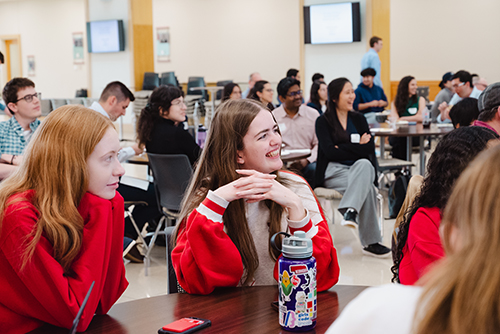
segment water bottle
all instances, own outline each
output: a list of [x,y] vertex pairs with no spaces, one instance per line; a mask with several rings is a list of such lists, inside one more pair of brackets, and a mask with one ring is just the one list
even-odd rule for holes
[[197,142],[201,149],[202,148],[203,148],[205,143],[206,137],[206,130],[204,126],[203,125],[199,125],[197,131]]
[[284,234],[290,237],[283,238],[282,247],[282,252],[283,256],[279,259],[279,322],[284,330],[297,332],[308,331],[314,328],[316,324],[317,308],[316,259],[312,256],[313,250],[312,240],[306,237],[305,231],[296,231],[293,236],[280,232],[274,235],[271,241],[275,247],[274,239],[279,234]]
[[429,109],[426,107],[423,112],[423,127],[425,128],[429,128],[431,123],[430,114]]

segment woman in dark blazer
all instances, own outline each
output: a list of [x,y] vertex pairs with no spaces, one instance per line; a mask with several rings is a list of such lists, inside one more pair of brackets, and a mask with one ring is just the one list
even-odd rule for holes
[[345,217],[340,224],[353,228],[359,228],[359,234],[364,254],[379,257],[390,257],[390,249],[381,244],[382,239],[377,219],[377,190],[374,184],[376,178],[374,141],[365,118],[361,113],[352,111],[355,94],[351,83],[345,78],[339,78],[332,81],[328,86],[328,107],[326,112],[316,120],[316,132],[319,142],[317,164],[315,179],[315,185],[334,189],[343,194],[338,210]]

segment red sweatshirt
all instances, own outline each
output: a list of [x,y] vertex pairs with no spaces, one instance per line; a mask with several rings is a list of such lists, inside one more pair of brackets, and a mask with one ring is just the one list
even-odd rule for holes
[[439,228],[441,220],[441,216],[439,208],[419,208],[411,220],[410,227],[406,244],[403,249],[403,256],[399,268],[399,279],[402,284],[411,285],[415,284],[429,269],[431,265],[444,256],[444,250],[440,239]]
[[[244,270],[242,261],[239,251],[224,230],[222,217],[229,203],[217,196],[212,191],[207,196],[197,209],[193,211],[181,225],[176,247],[172,250],[172,261],[179,283],[188,293],[201,294],[209,294],[217,287],[225,287],[236,286],[240,283]],[[339,270],[336,252],[323,212],[315,196],[304,180],[291,173],[280,172],[282,176],[300,184],[296,192],[302,199],[305,207],[308,211],[306,218],[300,222],[287,221],[289,233],[299,230],[305,231],[307,236],[313,240],[313,255],[317,262],[317,287],[319,292],[331,288],[338,280]],[[258,212],[254,212],[253,220],[265,216],[269,211],[266,206],[261,206]],[[274,268],[274,279],[278,280],[278,262],[276,261]],[[252,219],[247,210],[247,219]],[[268,221],[264,219],[260,224],[264,224]],[[261,254],[268,252],[266,247]],[[268,245],[268,239],[264,243]],[[254,284],[259,285],[258,280]]]
[[29,191],[12,197],[23,197],[27,199],[8,206],[1,226],[0,242],[0,333],[24,333],[41,326],[46,322],[57,326],[70,328],[92,282],[96,282],[79,323],[78,331],[86,330],[94,314],[105,314],[126,289],[127,285],[122,257],[123,248],[124,206],[123,198],[118,194],[111,200],[106,200],[88,193],[83,196],[78,209],[84,220],[82,247],[71,267],[74,274],[65,275],[60,264],[54,259],[52,245],[43,235],[37,245],[32,258],[21,272],[20,268],[25,243],[33,238],[29,237],[37,222],[39,213],[32,203],[35,191]]

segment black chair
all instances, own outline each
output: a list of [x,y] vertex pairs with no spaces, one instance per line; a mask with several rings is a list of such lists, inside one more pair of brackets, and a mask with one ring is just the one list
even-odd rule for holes
[[[226,85],[233,82],[232,80],[226,80],[222,81],[218,81],[216,84],[216,86],[224,87]],[[223,90],[218,90],[216,96],[216,100],[221,100],[222,96],[222,94]]]
[[[146,269],[149,265],[150,253],[156,239],[159,234],[164,234],[167,241],[166,254],[167,268],[169,271],[167,286],[170,293],[179,291],[177,281],[171,263],[170,250],[170,240],[174,227],[176,219],[178,218],[181,207],[181,202],[188,186],[193,172],[192,167],[187,156],[183,155],[158,154],[148,153],[149,163],[153,175],[158,205],[161,209],[163,215],[158,224],[149,244],[145,258]],[[164,225],[164,230],[160,231],[161,225]]]
[[179,83],[176,76],[175,76],[174,72],[165,72],[161,74],[160,79],[160,84],[163,85],[170,85],[174,86],[179,87]]
[[423,96],[426,101],[426,103],[429,103],[429,86],[421,86],[417,87],[417,96]]
[[157,87],[159,86],[159,76],[157,73],[151,72],[145,72],[144,74],[143,85],[142,90],[153,90]]
[[205,87],[205,82],[203,77],[189,77],[187,87],[187,91],[186,95],[201,95],[204,100],[207,101],[208,99],[208,95],[206,90],[191,90],[191,88],[198,87]]

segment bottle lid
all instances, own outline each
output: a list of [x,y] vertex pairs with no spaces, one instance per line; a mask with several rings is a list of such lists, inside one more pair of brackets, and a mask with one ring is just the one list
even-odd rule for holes
[[311,257],[313,253],[313,249],[312,240],[306,237],[306,233],[303,231],[296,231],[293,236],[288,238],[284,238],[282,244],[282,252],[284,257],[291,258],[298,258],[302,259]]

